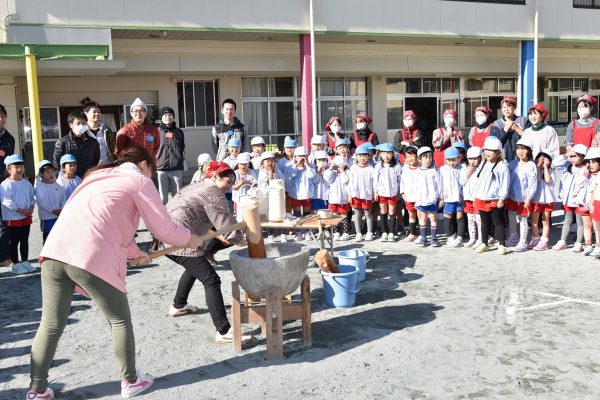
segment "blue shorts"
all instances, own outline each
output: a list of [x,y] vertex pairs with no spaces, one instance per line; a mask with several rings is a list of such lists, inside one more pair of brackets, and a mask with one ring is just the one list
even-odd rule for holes
[[40,224],[42,232],[47,233],[49,233],[53,227],[57,220],[57,218],[53,218],[55,219],[42,220],[41,219]]
[[452,214],[456,212],[463,212],[464,210],[462,203],[458,202],[450,202],[444,204],[444,211],[443,209],[444,214]]
[[326,200],[320,199],[311,199],[311,209],[314,210],[323,209],[327,209],[328,207],[328,203]]
[[432,205],[422,206],[416,206],[416,209],[422,212],[437,212],[438,210],[438,205],[436,204],[430,204]]

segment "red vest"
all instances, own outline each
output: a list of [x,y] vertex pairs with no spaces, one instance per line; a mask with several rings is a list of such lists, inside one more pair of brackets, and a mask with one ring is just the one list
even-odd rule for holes
[[372,142],[373,138],[375,134],[376,133],[372,132],[371,133],[367,139],[368,140],[359,140],[358,138],[358,134],[355,130],[354,135],[354,142],[357,148],[358,147],[367,142]]
[[596,118],[592,126],[585,128],[581,127],[577,128],[577,122],[575,119],[573,122],[573,143],[574,145],[578,144],[582,144],[589,148],[591,144],[597,130],[598,124],[600,123],[600,119]]
[[475,130],[472,138],[470,142],[470,145],[479,147],[483,149],[484,145],[485,139],[490,136],[491,131],[492,127],[491,123],[486,129],[482,131],[480,130],[476,127],[474,127]]

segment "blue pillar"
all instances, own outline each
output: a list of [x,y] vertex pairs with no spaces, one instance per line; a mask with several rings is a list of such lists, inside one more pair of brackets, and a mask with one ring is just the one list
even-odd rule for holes
[[535,55],[534,46],[534,41],[521,41],[521,50],[519,55],[520,59],[520,68],[521,66],[520,75],[520,86],[521,100],[520,98],[521,112],[521,116],[527,116],[528,109],[534,104],[535,93],[534,92],[534,83],[537,78],[534,74],[535,71],[534,66],[534,53]]

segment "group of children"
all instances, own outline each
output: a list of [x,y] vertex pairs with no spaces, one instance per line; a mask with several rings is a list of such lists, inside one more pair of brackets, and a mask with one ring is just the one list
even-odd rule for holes
[[44,243],[48,236],[67,200],[81,182],[81,178],[76,175],[77,161],[73,155],[67,154],[60,158],[61,170],[57,177],[54,165],[48,160],[41,161],[36,167],[37,174],[34,187],[24,176],[25,169],[23,157],[16,155],[11,155],[5,158],[7,177],[0,185],[0,194],[2,214],[2,218],[9,236],[8,246],[11,262],[12,271],[18,274],[30,272],[35,270],[28,261],[29,251],[28,241],[34,208],[37,203],[39,219]]

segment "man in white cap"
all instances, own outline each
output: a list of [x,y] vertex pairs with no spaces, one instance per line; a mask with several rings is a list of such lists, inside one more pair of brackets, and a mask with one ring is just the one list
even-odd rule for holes
[[156,126],[147,121],[147,106],[140,98],[136,98],[131,105],[130,112],[132,120],[121,128],[117,133],[116,140],[115,153],[117,157],[122,150],[131,145],[137,145],[145,148],[152,156],[155,161],[160,145],[160,135]]

